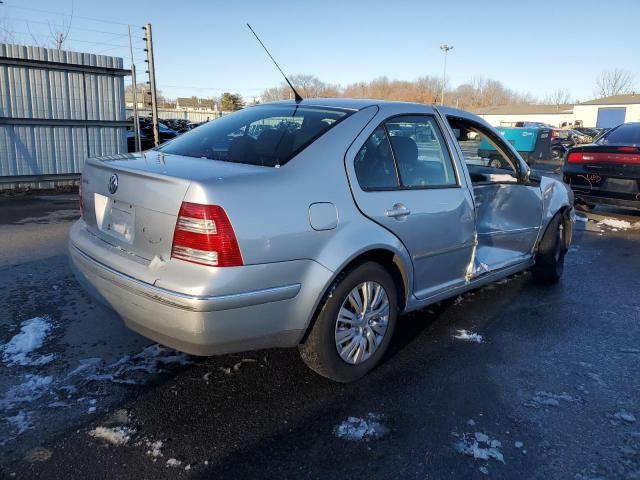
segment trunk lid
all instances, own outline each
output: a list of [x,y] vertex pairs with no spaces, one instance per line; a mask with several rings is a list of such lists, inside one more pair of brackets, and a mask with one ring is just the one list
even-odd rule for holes
[[156,257],[165,261],[170,258],[173,237],[177,218],[183,200],[192,182],[221,181],[226,177],[255,173],[257,167],[175,155],[168,155],[155,151],[138,154],[118,155],[87,160],[82,177],[82,192],[84,208],[84,219],[89,229],[97,236],[107,243],[144,260],[151,261]]

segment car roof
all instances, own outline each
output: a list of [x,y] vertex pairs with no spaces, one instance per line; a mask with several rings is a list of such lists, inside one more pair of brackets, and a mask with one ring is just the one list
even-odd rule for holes
[[[419,105],[423,106],[427,105],[413,102],[405,102],[371,99],[336,98],[310,98],[308,99],[304,99],[297,105],[308,106],[338,108],[352,110],[358,110],[375,105]],[[277,104],[292,105],[296,105],[295,100],[285,100],[281,101],[269,102],[260,105],[272,105]]]

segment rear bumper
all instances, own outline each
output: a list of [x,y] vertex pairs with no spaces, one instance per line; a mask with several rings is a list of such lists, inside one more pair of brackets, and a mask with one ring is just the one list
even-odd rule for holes
[[[565,165],[563,172],[563,179],[566,184],[570,185],[577,199],[586,203],[601,205],[609,205],[634,208],[640,208],[640,176],[634,175],[608,175],[604,172],[595,173],[592,171],[587,171],[580,167]],[[613,182],[619,182],[624,180],[626,188],[620,188]]]
[[[92,296],[119,314],[129,328],[164,345],[195,355],[210,355],[277,347],[289,347],[297,345],[306,328],[319,293],[319,285],[330,277],[331,272],[313,261],[297,261],[291,267],[298,271],[298,282],[224,295],[192,295],[173,291],[150,284],[118,271],[78,248],[73,242],[73,228],[68,247],[72,269],[79,282]],[[251,275],[251,267],[241,267],[248,269],[247,275]],[[275,268],[283,268],[277,263]]]

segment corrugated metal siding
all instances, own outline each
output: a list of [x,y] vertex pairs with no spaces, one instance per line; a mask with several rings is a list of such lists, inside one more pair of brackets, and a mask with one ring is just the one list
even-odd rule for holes
[[[37,66],[16,66],[0,64],[0,117],[25,119],[122,121],[126,120],[124,100],[124,76],[90,72],[77,72],[45,69]],[[126,127],[15,125],[0,125],[0,176],[64,174],[76,174],[81,172],[85,159],[89,157],[127,152]],[[123,62],[121,58],[42,48],[0,44],[0,56],[14,58],[119,69],[123,69]]]

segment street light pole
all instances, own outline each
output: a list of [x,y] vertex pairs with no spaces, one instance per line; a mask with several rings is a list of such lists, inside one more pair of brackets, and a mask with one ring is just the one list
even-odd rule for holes
[[447,60],[448,52],[454,48],[455,47],[445,44],[444,44],[440,46],[440,48],[444,53],[444,61],[443,76],[441,90],[441,105],[444,105],[444,94],[445,90],[446,76]]

